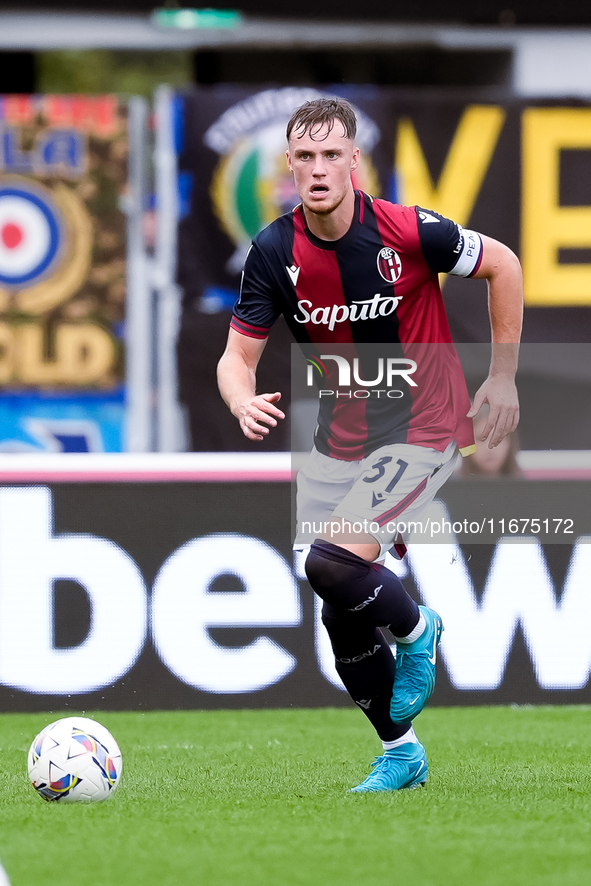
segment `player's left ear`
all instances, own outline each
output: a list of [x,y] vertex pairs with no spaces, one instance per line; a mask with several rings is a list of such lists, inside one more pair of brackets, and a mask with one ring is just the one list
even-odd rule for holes
[[360,159],[360,149],[357,147],[355,147],[353,153],[351,160],[351,171],[353,171],[358,167]]

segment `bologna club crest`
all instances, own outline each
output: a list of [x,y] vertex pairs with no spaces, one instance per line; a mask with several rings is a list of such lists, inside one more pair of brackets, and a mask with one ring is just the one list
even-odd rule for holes
[[61,213],[47,190],[30,183],[8,181],[0,184],[0,285],[9,288],[26,288],[51,274],[62,254],[64,242],[64,226]]
[[399,278],[402,271],[402,264],[399,255],[390,247],[384,247],[378,252],[377,264],[380,275],[387,283],[395,283]]

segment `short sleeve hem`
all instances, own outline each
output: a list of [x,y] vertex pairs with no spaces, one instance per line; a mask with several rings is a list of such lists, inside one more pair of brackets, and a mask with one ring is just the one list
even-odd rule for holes
[[230,327],[239,333],[248,337],[263,340],[267,338],[270,331],[268,327],[260,327],[244,322],[235,315],[233,315],[230,325]]

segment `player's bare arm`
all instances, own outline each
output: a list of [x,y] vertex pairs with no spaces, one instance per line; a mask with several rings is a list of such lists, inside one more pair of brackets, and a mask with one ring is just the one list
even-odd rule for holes
[[492,351],[489,375],[474,397],[473,405],[467,416],[474,417],[485,403],[489,405],[489,414],[481,436],[482,441],[488,439],[489,448],[497,446],[505,436],[516,429],[519,419],[519,404],[515,381],[523,315],[523,284],[521,266],[517,257],[506,245],[483,235],[483,254],[480,266],[474,277],[487,279],[488,285],[488,301],[492,338]]
[[247,438],[254,441],[262,441],[285,415],[275,404],[281,399],[281,392],[256,394],[256,370],[267,340],[259,340],[242,335],[230,328],[226,349],[219,362],[217,371],[220,393],[233,414],[239,421],[242,431]]

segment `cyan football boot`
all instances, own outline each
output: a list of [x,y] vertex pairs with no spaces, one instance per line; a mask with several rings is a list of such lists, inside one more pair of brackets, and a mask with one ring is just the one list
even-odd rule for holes
[[424,747],[418,743],[406,743],[386,751],[372,763],[373,770],[363,782],[349,791],[352,792],[363,792],[394,791],[404,789],[413,789],[424,785],[428,776],[428,768],[427,759]]
[[394,682],[390,713],[392,720],[397,723],[410,721],[420,713],[431,695],[435,685],[435,669],[437,648],[440,642],[443,626],[441,618],[435,611],[421,605],[419,609],[425,619],[426,625],[424,632],[417,640],[409,644],[398,644]]

